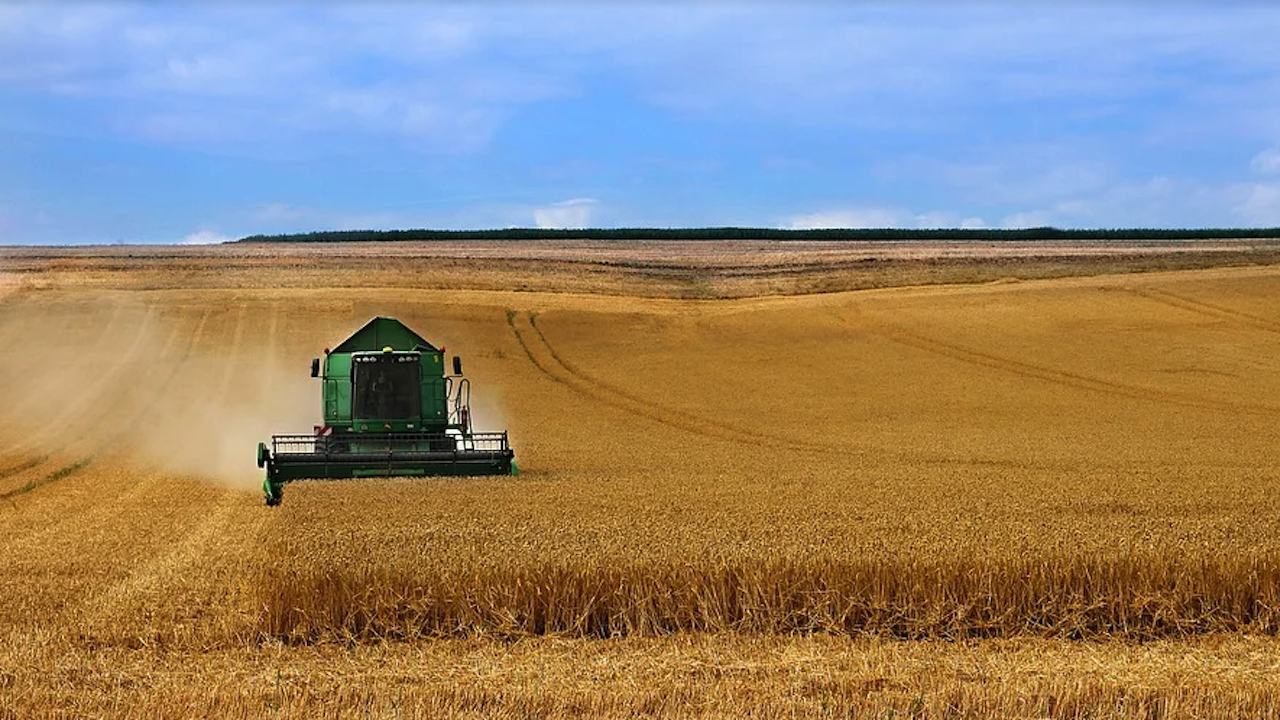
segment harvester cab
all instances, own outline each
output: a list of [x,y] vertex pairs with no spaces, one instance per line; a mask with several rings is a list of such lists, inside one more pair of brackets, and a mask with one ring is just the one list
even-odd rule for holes
[[444,348],[437,348],[394,318],[376,317],[311,365],[311,376],[320,379],[323,421],[312,434],[276,435],[258,446],[257,465],[267,471],[263,486],[267,506],[281,503],[284,483],[304,479],[343,479],[383,476],[463,476],[516,474],[517,469],[506,431],[475,433],[471,427],[470,382],[462,375],[461,358],[453,355],[452,374],[445,374]]

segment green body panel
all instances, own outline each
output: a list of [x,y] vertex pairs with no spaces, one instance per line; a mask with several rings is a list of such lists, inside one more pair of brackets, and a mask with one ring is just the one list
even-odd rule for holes
[[441,352],[425,339],[394,318],[384,317],[375,317],[330,351],[337,354],[360,352],[379,351],[386,347],[390,347],[394,350],[411,350],[419,348],[436,352]]
[[450,416],[451,388],[455,378],[446,375],[444,352],[393,318],[376,317],[326,354],[319,366],[324,434],[273,436],[271,447],[260,443],[257,463],[267,471],[263,486],[268,505],[279,504],[285,483],[296,480],[394,476],[448,476],[509,475],[518,472],[505,433],[472,433],[464,420],[466,380],[456,376],[459,405]]
[[[324,424],[336,431],[359,432],[415,431],[422,430],[443,432],[449,425],[448,382],[445,376],[444,352],[393,318],[377,317],[325,355],[321,373]],[[409,356],[418,356],[418,412],[411,417],[381,417],[376,413],[356,412],[356,376],[362,360],[388,358],[396,360]]]

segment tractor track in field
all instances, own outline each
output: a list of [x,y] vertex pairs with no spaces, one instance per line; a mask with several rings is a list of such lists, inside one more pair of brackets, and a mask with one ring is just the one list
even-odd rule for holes
[[[110,404],[104,400],[113,393],[122,393],[121,379],[125,376],[129,366],[142,356],[145,342],[151,330],[151,321],[155,314],[155,308],[148,308],[136,322],[136,329],[126,349],[103,372],[94,372],[90,390],[86,391],[76,403],[66,403],[55,416],[33,431],[31,443],[40,443],[42,438],[51,432],[63,437],[75,437],[81,434],[80,430],[98,425],[111,412]],[[113,318],[101,335],[108,337],[112,335]],[[100,352],[103,342],[98,342],[98,348],[88,353],[92,356]],[[90,414],[85,414],[86,407],[92,410]],[[176,331],[171,334],[170,341],[176,336]],[[117,317],[121,311],[117,309]]]
[[[179,537],[165,544],[159,553],[135,566],[125,575],[101,591],[83,599],[81,606],[85,608],[91,621],[105,620],[181,582],[185,570],[201,563],[225,536],[237,509],[245,506],[245,493],[228,488],[221,488],[211,508],[206,509],[192,525],[187,526]],[[274,358],[278,355],[280,306],[277,302],[272,306],[263,343],[271,362],[266,363],[268,368],[274,367]],[[227,357],[232,359],[240,350],[243,342],[248,308],[242,304],[237,314]],[[238,365],[233,359],[223,363],[221,376],[217,383],[217,397],[224,397],[232,386]],[[252,543],[257,536],[239,533],[236,541],[241,545]],[[252,527],[260,532],[268,516],[263,515],[252,522]],[[270,390],[272,378],[268,375],[263,377],[260,393]],[[191,347],[195,346],[201,333],[197,331]],[[200,324],[201,330],[208,315],[207,310]]]
[[[50,453],[39,453],[39,462],[22,462],[16,469],[0,474],[0,482],[31,471],[43,464],[63,460],[63,466],[0,494],[0,500],[8,500],[74,474],[88,465],[96,451],[90,451],[87,455],[67,463],[64,456],[56,457]],[[44,443],[43,435],[51,429],[61,428],[64,435],[75,437],[80,434],[63,419],[83,408],[80,404],[68,405],[53,418],[28,435],[26,442],[8,450],[5,454],[20,454],[34,452],[38,446]],[[109,371],[99,376],[92,386],[93,399],[97,399],[111,392],[114,380],[138,353],[143,339],[148,331],[148,322],[138,323],[138,330],[125,356],[117,361]],[[101,348],[105,338],[110,336],[113,328],[122,311],[122,304],[116,303],[111,319],[104,328],[95,347]],[[99,421],[106,413],[105,402],[90,403],[86,406],[102,409],[93,415],[78,418],[82,426],[86,426],[85,420]],[[153,312],[149,310],[145,317],[149,320]],[[176,329],[171,335],[170,342],[177,334]]]
[[1165,305],[1203,316],[1224,320],[1272,333],[1280,334],[1280,323],[1219,305],[1191,298],[1164,290],[1149,288],[1142,289],[1126,288],[1127,293]]
[[[128,483],[107,485],[97,491],[102,494],[92,504],[77,512],[59,513],[52,522],[38,526],[31,531],[8,538],[5,551],[0,557],[21,557],[46,550],[51,542],[63,537],[85,538],[92,536],[106,540],[115,537],[120,531],[117,514],[101,511],[105,508],[139,506],[155,487],[162,485],[168,477],[164,471],[155,470],[133,475]],[[156,403],[164,398],[166,389],[183,369],[203,337],[213,310],[202,311],[181,355],[174,363],[167,376],[156,385],[156,392],[127,422],[122,424],[123,430],[103,442],[103,447],[108,447],[129,432],[133,422],[147,413]],[[34,489],[83,471],[95,461],[95,455],[89,455],[75,463],[44,478]],[[68,606],[66,611],[84,606],[85,598],[97,596],[87,595]],[[236,494],[228,490],[223,500],[228,502]],[[107,487],[114,488],[114,493],[103,493]],[[218,518],[218,513],[211,513],[211,517]]]
[[1202,410],[1210,410],[1269,417],[1280,416],[1280,407],[1215,400],[1177,392],[1117,382],[1031,363],[942,341],[883,321],[864,324],[856,324],[839,315],[846,324],[899,344],[934,355],[1040,382],[1114,397]]
[[[24,439],[4,449],[4,454],[18,454],[32,451],[40,442],[43,432],[49,428],[60,426],[65,418],[76,412],[78,408],[68,404],[52,418],[33,430],[29,428]],[[113,304],[110,317],[102,326],[91,348],[84,350],[85,354],[96,355],[104,350],[109,339],[114,335],[117,325],[124,310],[124,304],[118,301]],[[40,399],[34,396],[28,396],[15,405],[5,408],[6,413],[12,416],[22,417],[28,414],[30,406],[37,404]],[[89,390],[95,393],[102,392],[106,382],[99,374]],[[140,326],[135,341],[140,341],[146,330],[145,326]]]
[[25,460],[19,461],[8,467],[0,469],[0,481],[38,466],[43,463],[48,459],[49,455],[41,455]]
[[[1267,319],[1215,304],[1154,288],[1124,288],[1125,292],[1159,304],[1166,307],[1170,307],[1200,316],[1222,321],[1241,327],[1251,328],[1268,333],[1280,335],[1280,322]],[[1280,363],[1264,348],[1254,346],[1255,352],[1238,352],[1224,354],[1233,361],[1244,364],[1272,373],[1280,369]]]
[[[138,418],[142,417],[164,397],[164,392],[177,376],[190,358],[203,335],[212,310],[204,310],[191,334],[186,346],[169,371],[157,385],[151,397],[124,422],[119,424],[120,430],[102,439],[92,448],[75,460],[38,478],[33,479],[18,487],[0,494],[0,500],[12,501],[14,497],[28,493],[47,485],[74,475],[89,467],[100,454],[120,441],[133,429]],[[20,463],[21,470],[0,474],[0,481],[35,468],[49,461],[51,456],[45,455],[36,462]],[[169,349],[181,334],[181,324],[172,330],[161,355],[167,358]]]
[[0,348],[11,348],[11,338],[17,334],[22,324],[19,319],[23,314],[23,308],[27,303],[26,298],[16,298],[11,301],[5,301],[8,306],[3,314],[0,314]]
[[[179,537],[163,543],[156,554],[133,565],[126,574],[97,592],[82,597],[78,605],[91,626],[98,622],[115,627],[115,618],[125,615],[137,615],[149,601],[156,600],[191,576],[191,569],[199,566],[210,556],[212,548],[222,547],[237,510],[246,507],[245,494],[229,489],[223,489],[210,507],[202,507],[193,524],[187,525]],[[241,545],[252,542],[255,538],[237,534],[236,539]]]
[[266,337],[264,343],[266,347],[266,356],[263,365],[265,372],[263,376],[259,396],[266,396],[273,388],[275,379],[274,375],[279,354],[279,330],[281,310],[281,304],[277,302],[272,302]]
[[224,355],[227,371],[223,374],[215,396],[220,399],[226,395],[230,387],[232,376],[230,369],[238,359],[238,355],[243,344],[248,306],[240,303],[237,307],[236,319],[231,339],[226,345]]
[[[799,442],[774,435],[752,431],[697,417],[687,413],[669,408],[597,380],[576,368],[559,354],[536,323],[536,315],[531,313],[509,313],[508,323],[529,360],[539,371],[552,380],[605,405],[657,423],[663,426],[710,438],[758,447],[763,445],[801,451],[831,454],[833,446]],[[526,325],[522,333],[521,325]]]

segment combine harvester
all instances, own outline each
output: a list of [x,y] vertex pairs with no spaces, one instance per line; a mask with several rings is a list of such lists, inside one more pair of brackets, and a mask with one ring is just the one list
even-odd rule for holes
[[323,423],[310,435],[273,435],[270,445],[258,443],[257,466],[267,469],[263,486],[267,506],[279,505],[286,482],[304,479],[342,479],[383,476],[456,476],[511,475],[518,473],[506,432],[473,433],[469,408],[470,382],[462,375],[461,358],[453,356],[453,375],[445,375],[444,353],[394,318],[376,317],[335,348],[325,351],[325,358],[312,360],[311,375],[322,380]]

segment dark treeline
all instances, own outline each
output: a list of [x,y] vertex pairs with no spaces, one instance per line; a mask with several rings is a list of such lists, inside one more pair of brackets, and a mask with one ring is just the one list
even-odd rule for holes
[[1187,240],[1223,239],[1280,239],[1280,228],[1126,229],[1063,229],[1048,227],[1013,229],[823,229],[802,230],[733,227],[679,228],[544,229],[516,228],[484,230],[433,230],[425,229],[326,231],[272,235],[254,235],[242,238],[237,242],[328,242],[506,240],[773,240],[883,241],[958,240],[980,241]]

